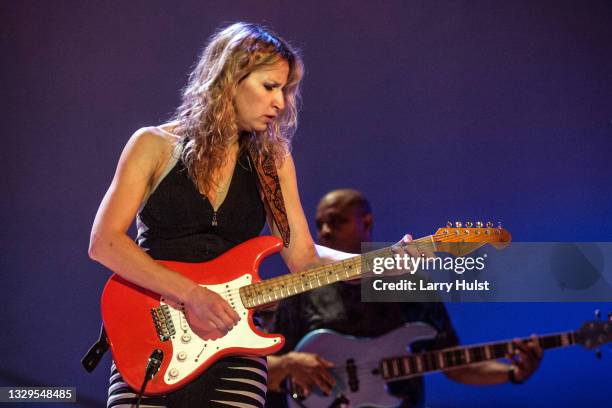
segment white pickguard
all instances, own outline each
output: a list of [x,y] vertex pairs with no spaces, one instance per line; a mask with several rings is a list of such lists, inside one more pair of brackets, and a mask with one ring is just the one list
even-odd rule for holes
[[170,364],[164,373],[164,381],[168,384],[174,384],[182,380],[192,373],[214,354],[223,349],[241,347],[255,349],[265,349],[281,342],[281,337],[266,338],[259,335],[252,330],[249,324],[248,311],[244,306],[239,295],[238,289],[252,283],[252,277],[249,273],[225,284],[212,285],[200,285],[217,293],[230,303],[241,319],[225,336],[216,340],[203,340],[194,333],[188,325],[183,311],[174,307],[162,298],[159,304],[168,306],[176,332],[171,338],[173,354]]

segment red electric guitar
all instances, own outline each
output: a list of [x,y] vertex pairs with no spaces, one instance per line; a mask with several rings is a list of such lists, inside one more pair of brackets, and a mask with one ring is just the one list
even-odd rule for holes
[[[281,335],[264,333],[254,326],[252,316],[255,308],[301,293],[340,281],[357,278],[369,272],[373,257],[394,255],[395,246],[372,252],[342,261],[262,281],[257,270],[263,258],[282,249],[282,242],[274,237],[265,236],[255,238],[235,247],[212,261],[197,263],[158,261],[163,265],[218,293],[231,305],[241,318],[237,325],[224,336],[214,340],[203,340],[194,333],[188,325],[184,310],[180,306],[169,303],[159,295],[135,285],[115,274],[109,279],[102,294],[101,307],[103,322],[116,366],[126,382],[135,390],[139,390],[143,383],[148,360],[155,349],[163,351],[163,359],[157,375],[147,384],[145,395],[166,394],[182,387],[198,376],[215,361],[228,355],[247,355],[262,356],[277,352],[285,341]],[[468,222],[464,228],[459,223],[454,227],[441,228],[433,235],[412,241],[413,245],[427,245],[435,251],[447,252],[457,256],[462,256],[488,243],[501,249],[510,243],[511,235],[501,227],[494,228],[489,222],[485,228],[479,222],[475,228]]]

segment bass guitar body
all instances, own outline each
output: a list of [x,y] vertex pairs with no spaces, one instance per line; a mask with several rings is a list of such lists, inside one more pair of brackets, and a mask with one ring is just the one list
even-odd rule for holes
[[318,388],[313,389],[312,393],[305,399],[299,396],[300,392],[296,389],[288,399],[288,405],[292,408],[334,407],[335,401],[342,400],[350,404],[354,408],[389,408],[398,406],[400,402],[399,397],[387,393],[387,382],[380,371],[380,359],[390,355],[401,355],[406,353],[411,342],[434,338],[436,334],[435,329],[424,323],[417,322],[405,325],[382,336],[375,338],[361,338],[343,335],[327,329],[314,330],[304,337],[296,347],[296,351],[312,353],[319,355],[335,364],[331,371],[337,383],[332,390],[331,395],[326,395]]

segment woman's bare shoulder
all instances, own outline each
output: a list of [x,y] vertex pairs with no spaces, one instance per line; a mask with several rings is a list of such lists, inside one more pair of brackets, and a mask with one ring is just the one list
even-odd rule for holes
[[161,154],[166,153],[174,148],[179,141],[179,136],[173,134],[167,130],[163,126],[151,126],[143,127],[134,132],[128,143],[133,144],[144,152]]
[[139,162],[143,166],[152,170],[152,174],[156,174],[160,168],[162,168],[172,155],[173,150],[179,142],[179,137],[167,131],[161,126],[149,126],[141,128],[134,132],[128,142],[124,151],[124,156],[131,161]]

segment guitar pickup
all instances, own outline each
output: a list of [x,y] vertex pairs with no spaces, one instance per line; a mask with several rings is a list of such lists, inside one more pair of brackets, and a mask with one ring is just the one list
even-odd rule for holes
[[359,392],[359,382],[356,363],[355,365],[355,360],[351,358],[346,361],[346,369],[348,380],[349,389],[353,392]]
[[159,338],[162,342],[166,341],[176,334],[176,332],[170,312],[170,309],[168,305],[162,305],[159,307],[151,309],[151,313],[154,325]]

